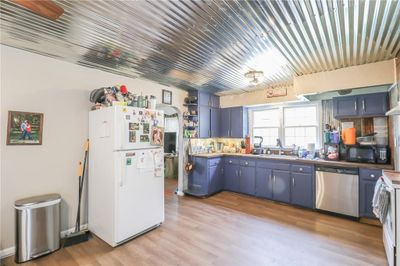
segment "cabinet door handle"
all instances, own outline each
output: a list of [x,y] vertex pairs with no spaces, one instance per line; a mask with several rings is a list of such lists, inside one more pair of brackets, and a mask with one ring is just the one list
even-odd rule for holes
[[236,175],[237,177],[238,175],[238,170],[235,171]]
[[375,178],[375,175],[373,174],[370,175],[371,178]]
[[292,178],[292,184],[293,188],[295,185],[295,181],[293,177]]
[[248,165],[248,162],[245,162],[245,165]]
[[239,176],[241,176],[242,172],[243,171],[239,170]]
[[362,107],[365,112],[365,100],[363,98],[362,103]]
[[269,181],[271,181],[272,177],[271,173],[269,176]]
[[303,171],[303,168],[299,168],[299,171]]
[[356,103],[355,101],[354,106],[355,111],[357,111],[357,101]]
[[276,180],[276,176],[274,174],[273,179],[274,184]]

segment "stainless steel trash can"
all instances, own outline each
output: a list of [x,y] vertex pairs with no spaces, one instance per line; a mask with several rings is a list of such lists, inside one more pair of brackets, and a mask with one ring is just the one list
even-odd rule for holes
[[178,157],[177,155],[169,154],[164,156],[165,174],[165,178],[172,178],[177,179],[178,177]]
[[58,194],[48,194],[17,200],[15,203],[16,226],[15,237],[16,247],[15,262],[18,263],[24,262],[52,252],[60,248],[60,208],[61,196]]

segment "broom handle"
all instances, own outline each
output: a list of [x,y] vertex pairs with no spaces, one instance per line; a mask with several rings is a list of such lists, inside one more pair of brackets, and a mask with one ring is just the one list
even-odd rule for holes
[[82,174],[82,180],[80,186],[82,190],[83,186],[83,185],[85,177],[86,168],[87,164],[87,160],[89,147],[89,139],[87,139],[84,145],[84,149],[85,153],[84,158]]
[[75,228],[76,232],[80,231],[80,210],[82,194],[85,176],[85,172],[87,163],[88,152],[89,146],[89,139],[87,139],[84,145],[84,149],[85,153],[83,165],[82,164],[80,161],[78,173],[79,179],[79,192],[78,201],[79,199],[78,206],[78,211],[77,215],[76,226]]
[[82,162],[79,162],[78,170],[79,182],[78,202],[77,217],[76,219],[75,232],[78,232],[80,229],[80,213],[81,193],[82,189],[81,187],[82,179],[83,169]]

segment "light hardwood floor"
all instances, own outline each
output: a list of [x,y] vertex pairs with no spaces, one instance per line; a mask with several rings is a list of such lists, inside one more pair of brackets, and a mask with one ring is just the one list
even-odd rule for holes
[[[178,197],[172,193],[176,183],[169,180],[166,184],[166,221],[162,226],[142,236],[114,249],[95,237],[88,242],[62,249],[52,254],[24,264],[24,266],[39,265],[212,265],[350,265],[387,265],[382,240],[381,228],[298,208],[287,206],[264,200],[228,192],[223,192],[206,199],[198,199],[190,197]],[[5,259],[5,265],[14,265],[13,257]]]

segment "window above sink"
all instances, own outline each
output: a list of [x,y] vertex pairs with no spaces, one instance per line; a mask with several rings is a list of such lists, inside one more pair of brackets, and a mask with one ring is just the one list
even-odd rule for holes
[[276,147],[276,139],[281,139],[283,146],[290,147],[293,145],[306,147],[308,143],[315,143],[317,148],[320,147],[320,120],[319,115],[321,107],[319,102],[314,102],[310,103],[305,103],[259,108],[249,109],[249,121],[250,133],[254,144],[254,137],[259,136],[263,137],[263,147]]

